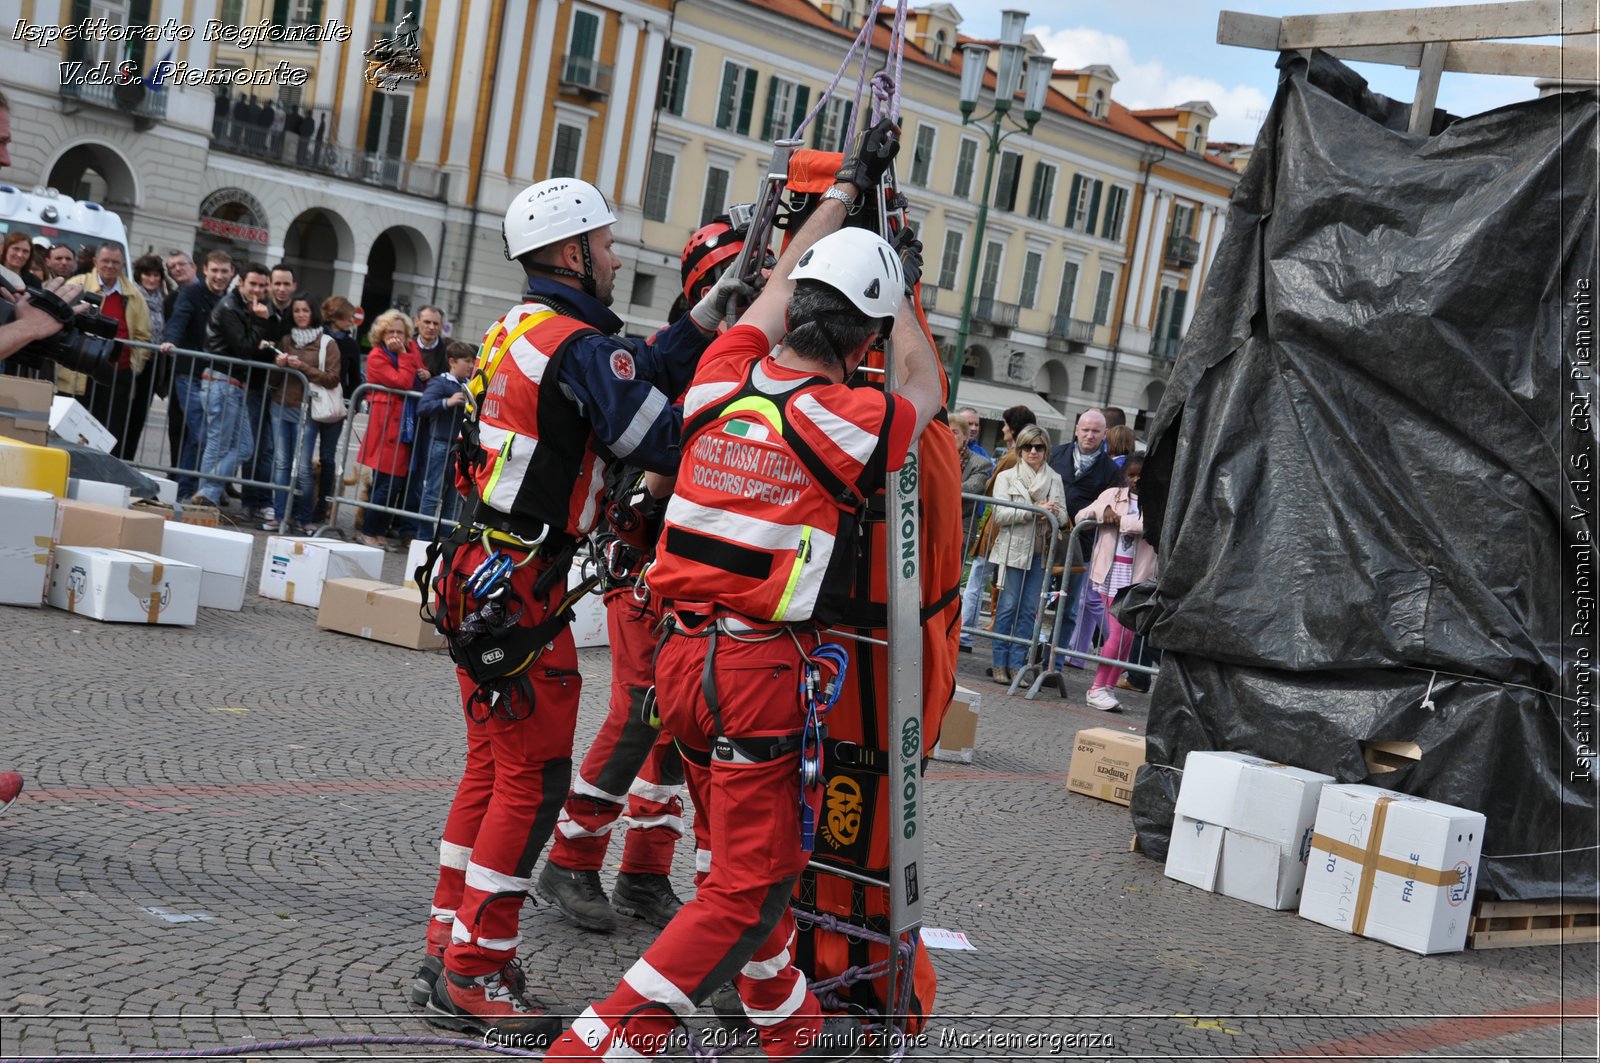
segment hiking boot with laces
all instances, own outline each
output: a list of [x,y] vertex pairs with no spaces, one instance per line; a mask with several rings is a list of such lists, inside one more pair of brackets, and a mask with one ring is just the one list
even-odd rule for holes
[[608,934],[615,929],[616,919],[606,895],[601,886],[598,871],[579,871],[561,867],[547,860],[536,882],[535,891],[542,898],[552,904],[568,918],[584,929]]
[[[410,999],[415,1006],[426,1007],[431,996],[434,985],[444,969],[443,960],[444,952],[451,940],[451,923],[430,919],[426,945],[426,954],[411,983]],[[500,974],[506,985],[519,995],[526,992],[526,977],[519,960],[514,958],[502,967]]]
[[561,1033],[563,1021],[547,1013],[547,1009],[511,987],[499,971],[479,976],[462,975],[445,969],[437,979],[427,1005],[425,1018],[431,1024],[442,1028],[482,1035],[493,1033],[501,1040],[513,1039],[520,1044],[544,1045]]
[[621,872],[611,897],[611,907],[617,913],[643,920],[657,927],[664,927],[683,906],[683,902],[676,896],[666,875],[658,874]]

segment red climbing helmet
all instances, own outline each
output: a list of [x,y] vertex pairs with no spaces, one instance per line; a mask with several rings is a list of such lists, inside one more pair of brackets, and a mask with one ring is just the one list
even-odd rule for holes
[[681,278],[685,298],[691,303],[697,302],[720,276],[722,271],[737,256],[743,245],[748,227],[735,228],[728,215],[720,215],[693,233],[684,247],[681,265]]

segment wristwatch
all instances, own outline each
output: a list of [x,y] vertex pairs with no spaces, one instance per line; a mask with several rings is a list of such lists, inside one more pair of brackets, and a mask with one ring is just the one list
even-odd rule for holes
[[820,196],[823,201],[834,200],[841,202],[847,210],[854,208],[856,196],[833,185]]

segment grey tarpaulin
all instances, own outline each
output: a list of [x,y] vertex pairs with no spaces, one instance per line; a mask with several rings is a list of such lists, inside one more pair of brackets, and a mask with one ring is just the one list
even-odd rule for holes
[[[1595,786],[1586,769],[1593,724],[1577,716],[1579,641],[1573,640],[1573,587],[1564,564],[1588,556],[1593,496],[1575,490],[1562,463],[1594,437],[1571,434],[1574,357],[1574,293],[1594,282],[1597,93],[1563,93],[1458,121],[1439,114],[1431,137],[1405,133],[1405,107],[1375,95],[1345,66],[1318,52],[1310,60],[1287,56],[1277,97],[1233,201],[1227,230],[1153,428],[1142,484],[1146,529],[1162,559],[1159,579],[1128,591],[1121,613],[1166,651],[1151,707],[1147,767],[1137,779],[1132,812],[1146,852],[1163,856],[1182,762],[1190,749],[1235,749],[1476,809],[1488,816],[1480,883],[1507,899],[1595,895]],[[1425,750],[1420,764],[1368,779],[1359,742],[1370,739],[1414,740]],[[1472,678],[1437,677],[1429,710],[1422,703],[1434,670]]]

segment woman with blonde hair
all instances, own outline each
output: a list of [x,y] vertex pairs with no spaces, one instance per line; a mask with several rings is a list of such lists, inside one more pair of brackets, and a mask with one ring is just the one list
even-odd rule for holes
[[[1044,515],[1013,505],[996,504],[991,519],[999,526],[987,559],[996,567],[1000,595],[994,618],[993,634],[1014,636],[1023,642],[994,639],[991,675],[998,683],[1009,685],[1026,660],[1044,579],[1044,559],[1053,536],[1052,522]],[[1062,477],[1047,464],[1050,447],[1048,434],[1036,425],[1027,425],[1016,433],[1016,464],[997,473],[992,494],[998,501],[1044,508],[1059,524],[1065,521],[1065,492]]]
[[[374,506],[405,510],[414,493],[407,481],[415,422],[415,400],[392,392],[419,390],[430,376],[417,352],[409,346],[413,330],[408,316],[393,308],[379,315],[369,333],[374,346],[367,356],[366,383],[391,390],[369,392],[369,419],[357,461],[373,470],[373,480],[369,500]],[[393,525],[402,537],[415,531],[405,519],[379,509],[371,509],[363,516],[361,541],[369,545],[389,548],[388,535]]]

